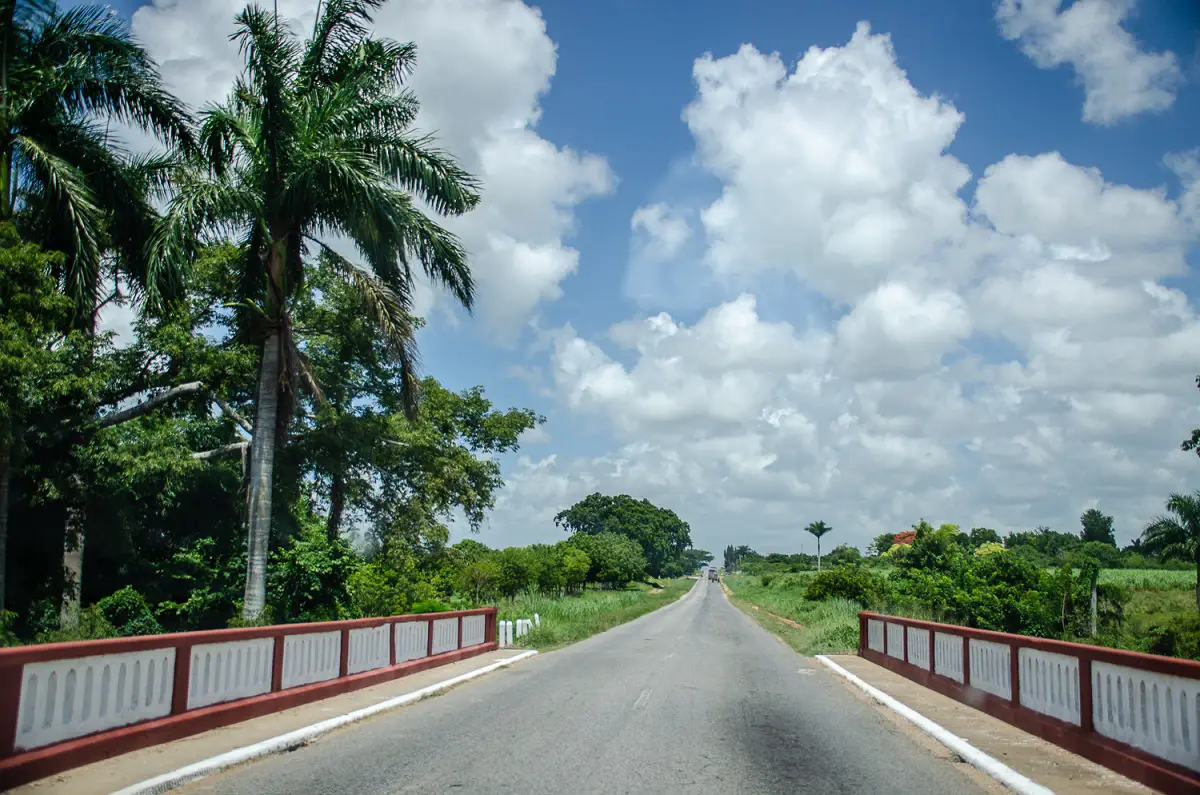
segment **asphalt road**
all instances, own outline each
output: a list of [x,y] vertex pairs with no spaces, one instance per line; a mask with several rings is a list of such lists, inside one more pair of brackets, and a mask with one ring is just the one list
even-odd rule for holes
[[538,656],[436,697],[333,733],[304,748],[193,783],[183,791],[190,793],[252,793],[256,795],[379,795],[397,793],[522,793],[526,795],[590,795],[594,793],[689,793],[768,795],[775,793],[910,793],[960,795],[982,791],[961,765],[936,757],[812,661],[794,653],[728,602],[717,585],[701,581],[680,602],[571,647]]

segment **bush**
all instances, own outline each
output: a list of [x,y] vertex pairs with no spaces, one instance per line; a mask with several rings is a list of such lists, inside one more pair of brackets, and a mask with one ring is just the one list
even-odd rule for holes
[[883,591],[883,583],[867,570],[859,567],[844,566],[819,572],[809,583],[805,596],[809,601],[822,601],[830,599],[844,599],[867,605],[877,602]]
[[774,578],[774,575],[769,574],[765,574],[760,577],[762,587],[769,587]]
[[996,554],[1001,554],[1007,552],[1003,544],[995,542],[985,542],[975,549],[975,557],[985,557]]
[[13,630],[18,617],[16,613],[11,611],[0,611],[0,647],[5,647],[21,645],[20,640]]
[[151,635],[163,633],[163,629],[152,613],[143,596],[131,586],[127,586],[100,600],[97,604],[99,611],[121,636]]
[[34,640],[38,643],[70,642],[111,638],[118,636],[117,629],[105,618],[98,605],[93,604],[81,611],[78,624],[73,627],[49,630],[38,634]]
[[348,586],[350,578],[359,565],[357,556],[345,540],[329,541],[321,527],[307,528],[286,546],[274,552],[268,572],[268,599],[277,616],[285,622],[307,622],[333,620],[355,617]]
[[432,600],[418,602],[410,608],[409,612],[413,614],[447,612],[455,609],[443,602]]
[[347,590],[350,596],[353,612],[364,617],[377,617],[404,614],[407,605],[405,595],[398,586],[396,573],[373,561],[360,566],[351,574],[347,584]]

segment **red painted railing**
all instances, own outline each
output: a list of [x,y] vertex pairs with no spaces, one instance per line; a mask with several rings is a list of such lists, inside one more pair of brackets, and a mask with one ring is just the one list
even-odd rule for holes
[[495,607],[475,610],[315,623],[183,633],[0,649],[0,790],[104,758],[379,683],[495,649],[497,628]]
[[1168,793],[1200,793],[1200,662],[861,612],[859,654],[902,675],[1155,788]]

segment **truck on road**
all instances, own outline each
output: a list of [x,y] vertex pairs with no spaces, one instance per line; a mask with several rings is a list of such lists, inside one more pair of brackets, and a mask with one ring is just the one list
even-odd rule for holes
[[708,568],[708,580],[714,582],[720,581],[719,580],[718,570],[715,568]]

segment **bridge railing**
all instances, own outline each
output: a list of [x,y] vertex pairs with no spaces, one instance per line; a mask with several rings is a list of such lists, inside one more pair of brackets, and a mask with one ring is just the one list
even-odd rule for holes
[[341,621],[180,633],[0,649],[0,789],[111,756],[385,681],[498,648],[495,607],[472,610]]
[[1200,792],[1200,662],[862,612],[860,616],[860,656],[1148,785],[1167,792]]

